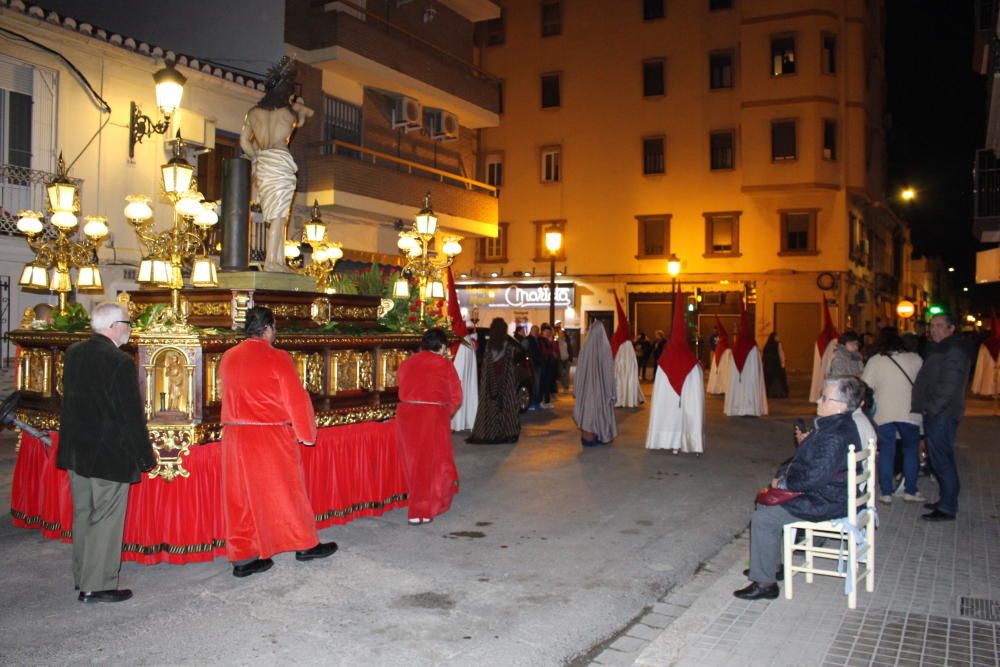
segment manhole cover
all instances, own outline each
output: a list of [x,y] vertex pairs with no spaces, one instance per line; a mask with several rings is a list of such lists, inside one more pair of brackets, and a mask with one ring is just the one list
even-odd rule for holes
[[982,598],[960,597],[959,616],[992,622],[1000,622],[1000,602],[993,600]]

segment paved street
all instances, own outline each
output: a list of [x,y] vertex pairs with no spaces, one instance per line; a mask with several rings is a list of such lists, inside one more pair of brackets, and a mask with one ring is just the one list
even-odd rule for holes
[[[736,626],[743,632],[759,619],[754,647],[774,641],[774,635],[806,627],[809,608],[833,609],[837,624],[847,606],[835,583],[798,586],[794,602],[755,603],[733,611],[729,591],[740,582],[746,554],[746,529],[753,493],[791,451],[791,420],[810,411],[805,401],[774,401],[771,417],[728,419],[721,415],[721,399],[708,399],[707,453],[699,458],[643,449],[648,408],[618,411],[621,434],[614,446],[582,451],[570,417],[572,399],[563,397],[554,411],[526,414],[521,441],[514,446],[471,446],[454,439],[463,488],[451,512],[425,527],[408,527],[403,510],[322,531],[323,539],[339,541],[342,550],[327,562],[299,563],[285,553],[270,572],[239,581],[224,561],[186,566],[123,566],[123,585],[133,587],[137,597],[123,604],[84,606],[77,602],[70,573],[70,545],[42,539],[37,533],[0,524],[0,545],[6,561],[0,577],[5,603],[0,612],[0,661],[4,664],[167,664],[500,665],[629,664],[641,655],[641,664],[733,664],[724,649],[741,643],[713,645],[712,624],[742,618]],[[896,558],[935,541],[934,534],[919,532],[911,549],[896,519],[904,516],[909,527],[918,508],[898,506],[883,512],[883,535],[901,535],[905,546],[881,550],[882,558]],[[912,582],[886,566],[874,599],[913,600]],[[997,534],[993,496],[971,500],[968,515],[994,546]],[[14,456],[10,432],[0,440],[0,498],[8,504]],[[966,419],[959,436],[972,432],[979,442],[999,424],[993,419]],[[993,452],[966,488],[976,494],[997,462]],[[925,609],[906,601],[908,611],[940,611],[962,579]],[[784,664],[772,650],[762,662],[736,652],[743,664]],[[958,523],[942,528],[946,544],[957,540]],[[873,597],[862,592],[858,619]],[[976,563],[990,553],[977,546]],[[959,462],[969,462],[967,442]]]
[[[558,665],[581,655],[619,631],[725,545],[747,525],[747,501],[777,461],[791,453],[790,420],[724,419],[720,400],[710,400],[707,453],[701,458],[644,450],[647,409],[619,410],[620,436],[613,446],[583,450],[571,420],[571,398],[563,397],[554,411],[527,414],[520,443],[508,446],[471,446],[454,439],[463,488],[451,512],[426,527],[408,527],[403,510],[322,531],[323,539],[339,541],[342,550],[330,560],[304,564],[282,554],[270,572],[239,581],[224,561],[186,566],[124,564],[121,583],[134,589],[137,597],[120,605],[83,606],[75,600],[70,571],[70,545],[42,539],[36,532],[13,528],[7,520],[0,527],[5,566],[0,573],[5,602],[0,614],[0,660],[14,664],[36,662],[44,645],[46,663],[234,663],[526,665]],[[0,496],[8,507],[14,459],[13,442],[8,432],[0,448]],[[101,637],[100,642],[79,642],[80,636]]]

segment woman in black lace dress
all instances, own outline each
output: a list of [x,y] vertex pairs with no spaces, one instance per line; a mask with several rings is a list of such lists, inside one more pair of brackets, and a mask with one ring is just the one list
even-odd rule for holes
[[517,355],[521,354],[520,347],[507,335],[507,323],[501,318],[495,318],[491,323],[489,336],[480,366],[479,405],[472,433],[465,441],[471,444],[494,444],[513,443],[518,440],[520,428],[516,389],[516,373]]

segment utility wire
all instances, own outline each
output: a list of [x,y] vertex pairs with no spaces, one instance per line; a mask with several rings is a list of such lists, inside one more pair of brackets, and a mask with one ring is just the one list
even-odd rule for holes
[[20,40],[57,57],[69,68],[82,83],[101,112],[109,114],[95,133],[85,145],[78,155],[70,162],[67,168],[67,173],[90,146],[110,120],[111,107],[91,84],[87,78],[68,58],[58,51],[17,32],[4,28],[0,28],[0,35]]

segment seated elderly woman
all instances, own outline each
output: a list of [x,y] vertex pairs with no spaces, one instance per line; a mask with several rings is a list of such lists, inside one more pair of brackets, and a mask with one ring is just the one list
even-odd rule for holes
[[733,593],[736,597],[749,600],[777,598],[779,593],[777,581],[781,558],[783,526],[796,520],[823,521],[845,516],[847,503],[846,462],[849,445],[860,446],[861,440],[854,413],[863,404],[866,386],[859,378],[851,376],[830,377],[825,381],[822,394],[817,403],[817,416],[812,430],[803,438],[793,459],[780,470],[770,486],[802,493],[778,505],[758,505],[751,519],[751,555],[748,573],[751,584]]

